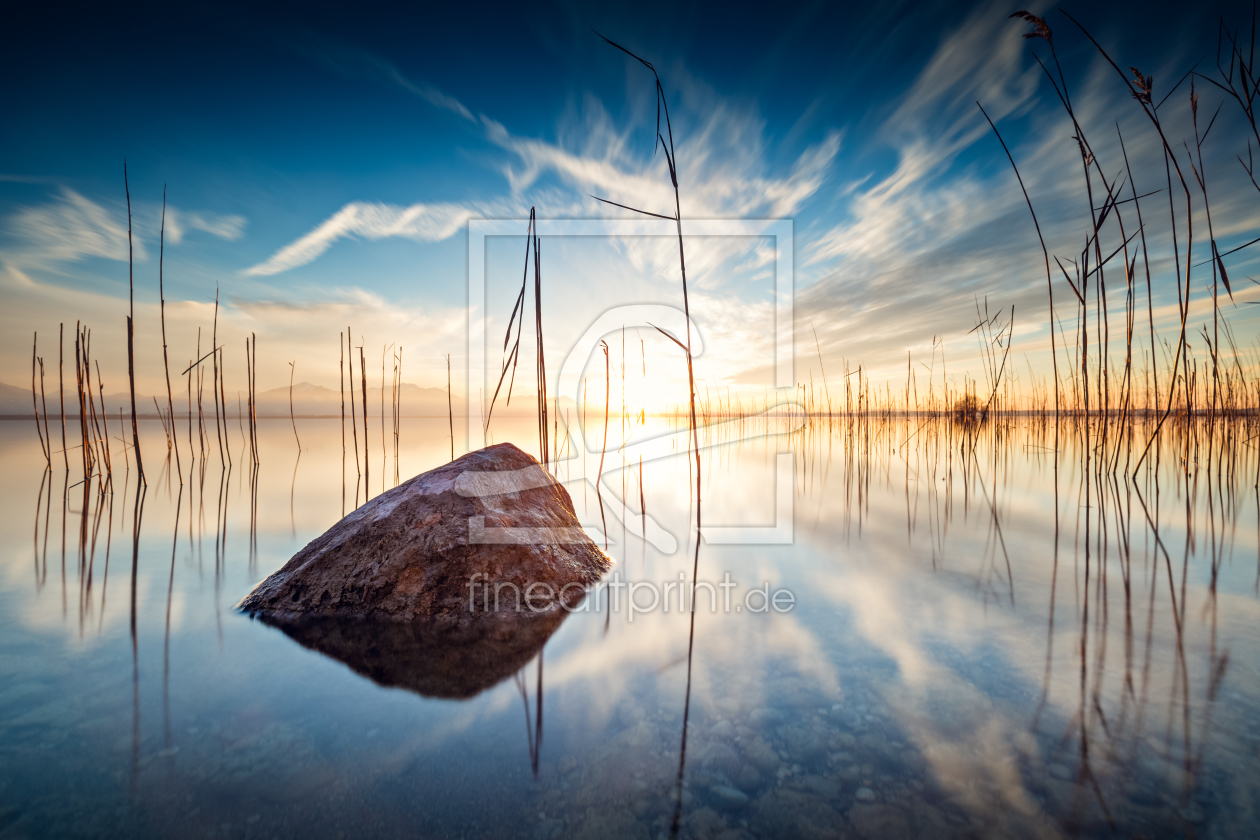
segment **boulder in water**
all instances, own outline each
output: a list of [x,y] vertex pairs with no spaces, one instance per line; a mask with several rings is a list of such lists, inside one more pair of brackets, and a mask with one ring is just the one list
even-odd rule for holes
[[275,620],[304,616],[344,617],[403,620],[430,618],[462,621],[491,612],[541,613],[573,603],[610,568],[611,562],[582,529],[568,493],[537,460],[508,442],[466,454],[448,464],[419,475],[363,504],[297,553],[285,566],[262,582],[239,605],[240,610]]

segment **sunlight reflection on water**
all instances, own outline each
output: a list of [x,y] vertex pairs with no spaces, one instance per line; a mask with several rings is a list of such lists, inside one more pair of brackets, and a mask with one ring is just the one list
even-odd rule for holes
[[[709,837],[1186,835],[1253,836],[1260,763],[1256,458],[1249,445],[1197,433],[1189,475],[1179,468],[1182,439],[1169,436],[1154,474],[1134,483],[1083,465],[1079,428],[1054,428],[1020,419],[967,440],[956,427],[905,421],[757,436],[704,450],[705,524],[772,526],[776,452],[794,454],[793,544],[701,546],[700,579],[736,581],[734,604],[763,584],[795,593],[791,611],[699,610],[680,836]],[[356,504],[354,455],[343,468],[338,422],[304,419],[300,460],[287,422],[262,422],[259,472],[198,462],[183,486],[155,461],[166,446],[157,423],[144,428],[150,478],[133,566],[136,477],[115,474],[112,495],[57,467],[49,474],[26,423],[0,422],[0,463],[6,473],[0,583],[0,836],[324,836],[657,837],[671,828],[687,672],[688,615],[678,609],[609,613],[605,587],[539,641],[546,645],[515,674],[467,700],[440,699],[382,685],[232,609],[251,588]],[[611,451],[604,472],[607,532],[619,579],[666,583],[690,572],[688,462],[680,456],[622,467]],[[402,421],[400,475],[405,478],[447,461],[446,419]],[[599,455],[559,466],[584,526],[603,531],[593,488]],[[641,482],[647,513],[679,543],[669,554],[645,542],[616,514],[620,498],[637,514]],[[393,485],[393,458],[371,461],[372,496]]]

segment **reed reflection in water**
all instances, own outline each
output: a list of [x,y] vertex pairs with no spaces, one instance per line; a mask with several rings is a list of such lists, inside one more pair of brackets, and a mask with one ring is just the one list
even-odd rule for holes
[[[736,582],[734,604],[763,583],[795,593],[790,612],[722,611],[699,600],[678,836],[1055,836],[1098,834],[1251,836],[1260,766],[1259,662],[1260,510],[1252,420],[1167,425],[1136,478],[1126,478],[1150,431],[1109,422],[998,416],[979,426],[922,417],[857,417],[736,422],[701,434],[706,526],[774,525],[777,453],[793,455],[795,541],[789,545],[701,545],[699,580]],[[288,418],[258,424],[259,463],[186,460],[183,487],[169,464],[149,463],[147,490],[123,467],[102,485],[53,467],[22,424],[0,423],[8,510],[1,539],[0,830],[22,836],[330,836],[352,832],[482,836],[656,836],[672,829],[691,615],[672,606],[630,615],[606,584],[533,647],[514,645],[501,674],[488,665],[454,693],[432,689],[431,672],[410,673],[397,650],[340,633],[332,658],[233,612],[231,604],[342,515],[344,466],[337,421],[300,420],[303,454],[298,470]],[[640,462],[633,442],[607,452],[598,496],[584,478],[598,476],[599,451],[556,465],[585,524],[608,535],[618,581],[671,582],[689,574],[687,454]],[[404,478],[449,460],[446,419],[401,421],[398,476]],[[395,669],[429,691],[391,689],[352,661]],[[527,439],[533,425],[496,429],[496,439]],[[130,548],[130,568],[110,576],[111,559]],[[141,424],[159,452],[161,428]]]

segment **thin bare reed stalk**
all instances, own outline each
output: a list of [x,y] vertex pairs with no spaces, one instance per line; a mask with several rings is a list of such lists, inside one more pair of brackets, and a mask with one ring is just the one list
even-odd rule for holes
[[[91,378],[90,331],[84,328],[84,384],[89,412],[91,442],[94,448],[94,461],[98,464],[106,464],[106,475],[109,471],[108,464],[105,458],[105,453],[101,451],[103,436],[98,415],[96,411]],[[106,410],[102,405],[102,411]]]
[[254,376],[251,386],[252,390],[251,409],[251,422],[253,430],[253,435],[255,440],[256,464],[260,462],[260,452],[257,446],[258,442],[257,437],[257,384],[256,380],[257,368],[257,361],[256,357],[257,347],[257,343],[256,334],[251,333],[252,344],[251,347]]
[[217,351],[219,400],[223,408],[223,434],[225,442],[225,450],[228,466],[232,467],[232,462],[227,420],[228,420],[225,384],[225,364],[223,347],[219,347]]
[[[601,35],[599,36],[609,44],[637,61],[652,72],[655,82],[655,98],[658,106],[655,145],[658,141],[668,167],[675,198],[675,208],[672,216],[658,214],[620,205],[624,209],[653,217],[674,220],[677,232],[684,308],[686,340],[684,348],[687,365],[689,392],[689,416],[695,465],[696,530],[691,587],[691,606],[686,693],[678,775],[675,788],[676,802],[671,827],[671,833],[677,833],[680,824],[682,803],[682,786],[685,763],[689,715],[695,622],[695,592],[701,536],[701,453],[699,445],[696,412],[696,392],[689,303],[683,235],[681,223],[681,206],[676,153],[667,103],[660,77],[652,64]],[[660,115],[665,115],[665,136],[660,132]]]
[[597,478],[595,485],[601,520],[601,526],[605,539],[605,552],[607,553],[609,546],[605,515],[602,499],[602,474],[607,445],[607,439],[609,411],[610,375],[609,349],[606,341],[601,341],[600,346],[605,356],[605,405],[603,435]]
[[40,415],[38,397],[36,385],[37,369],[37,332],[35,332],[33,341],[32,358],[32,380],[31,389],[35,423],[41,446],[41,451],[44,455],[51,469],[51,455],[49,446],[45,440],[40,421]]
[[[1117,132],[1125,165],[1131,193],[1131,197],[1137,217],[1140,238],[1147,291],[1149,337],[1153,363],[1156,353],[1155,329],[1153,319],[1153,298],[1149,256],[1144,225],[1140,207],[1140,198],[1136,192],[1136,186],[1132,173],[1123,136],[1117,124]],[[1152,364],[1151,369],[1154,392],[1157,398],[1159,392],[1158,377],[1158,365]],[[1149,406],[1149,399],[1144,401]]]
[[[129,470],[129,462],[125,438],[120,438],[124,455],[124,462],[125,470]],[[125,432],[125,427],[122,409],[120,406],[119,411],[119,423],[120,433]],[[107,476],[111,475],[112,471],[107,466]],[[107,420],[107,412],[105,416]]]
[[[551,467],[550,448],[548,438],[548,416],[546,371],[543,336],[542,318],[540,251],[540,242],[535,224],[534,249],[535,331],[536,343],[536,395],[538,411],[540,446],[540,461],[546,469]],[[531,222],[533,222],[533,208],[531,208]]]
[[395,474],[397,471],[397,449],[396,442],[398,418],[397,408],[398,404],[399,376],[399,352],[395,351],[391,357],[392,363],[390,385],[390,435],[395,466]]
[[138,481],[144,485],[145,480],[139,441],[135,395],[134,322],[134,265],[132,235],[132,219],[126,162],[124,159],[124,182],[126,195],[128,219],[129,288],[129,312],[126,323],[127,328],[128,370],[131,415],[132,437],[137,461]]
[[[197,380],[197,409],[200,450],[204,461],[208,435],[205,430],[203,404],[204,382],[204,373],[203,362],[213,357],[214,371],[211,390],[216,403],[216,432],[218,428],[218,413],[217,404],[221,402],[226,407],[226,398],[222,375],[223,367],[221,360],[222,347],[213,347],[210,351],[198,357],[181,375],[190,375],[195,373]],[[219,438],[220,446],[221,463],[231,465],[230,451],[224,456],[223,436]],[[226,408],[223,414],[223,435],[226,436]],[[197,351],[200,355],[200,327],[197,342]],[[191,405],[190,407],[190,424],[191,422]]]
[[816,351],[819,359],[820,367],[820,371],[823,378],[824,389],[827,402],[827,413],[830,418],[832,411],[832,403],[826,378],[820,346],[815,328],[811,320],[811,330],[815,338],[816,346]]
[[[105,401],[104,387],[99,364],[99,358],[95,362],[97,370],[97,384],[100,396],[101,408],[101,418],[103,427],[102,434],[102,454],[106,469],[107,476],[112,475],[112,456],[109,445],[108,432],[108,411]],[[126,439],[122,436],[126,430],[122,423],[121,410],[120,411],[120,442],[126,454]]]
[[225,463],[223,439],[223,431],[221,427],[220,412],[219,371],[217,348],[217,317],[219,305],[219,290],[216,285],[216,290],[212,328],[212,341],[211,345],[212,365],[212,394],[214,405],[216,429],[216,438],[218,445],[221,463]]
[[64,323],[59,323],[59,384],[61,429],[63,464],[68,474],[68,450],[66,434],[64,379]]
[[289,391],[289,398],[291,422],[295,435],[295,439],[299,453],[302,451],[300,440],[296,426],[293,403],[293,384],[295,369],[295,361],[290,361],[291,373]]
[[370,488],[369,448],[366,381],[366,364],[363,344],[359,345],[360,355],[361,392],[364,422],[364,467],[365,489],[365,502]]
[[155,412],[162,425],[164,433],[167,437],[169,443],[171,431],[167,424],[167,421],[165,415],[161,410],[159,405],[157,402],[156,397],[152,397],[155,407]]
[[[655,84],[655,96],[658,107],[656,131],[654,147],[658,141],[667,164],[675,198],[675,210],[672,216],[649,212],[613,202],[595,196],[596,200],[651,217],[675,221],[679,250],[686,334],[686,343],[683,347],[686,357],[689,388],[689,415],[695,464],[697,520],[695,565],[698,570],[698,557],[701,521],[700,510],[701,467],[696,410],[696,391],[691,336],[691,326],[684,246],[681,223],[680,197],[675,149],[667,103],[659,75],[652,64],[603,36],[599,35],[604,41],[637,61],[653,73]],[[667,139],[660,131],[660,116],[664,113]]]
[[205,428],[204,419],[204,371],[199,365],[196,370],[198,393],[199,432],[202,448],[203,461],[207,460],[206,450],[208,449],[208,434]]
[[[587,428],[586,400],[587,392],[587,378],[583,376],[582,385],[582,406],[581,419],[583,439],[584,441]],[[584,443],[583,445],[582,457],[584,504],[584,508],[587,502],[587,486],[589,482],[585,480],[586,478],[586,462],[587,450]]]
[[[252,416],[252,366],[250,363],[250,340],[246,337],[245,342],[246,372],[247,381],[246,394],[246,412]],[[251,463],[256,462],[252,429],[252,422],[247,435],[250,447],[250,457]]]
[[[362,476],[362,466],[359,459],[359,453],[357,427],[357,410],[355,406],[353,364],[353,352],[351,331],[348,326],[346,333],[346,344],[349,351],[349,362],[350,401],[352,417],[352,428],[355,451],[355,459],[357,475]],[[357,488],[356,490],[356,508],[357,506]]]
[[257,464],[259,460],[258,455],[258,443],[254,418],[256,414],[255,401],[255,374],[252,362],[253,351],[251,339],[246,338],[247,388],[248,393],[247,404],[247,409],[249,413],[249,422],[251,454],[252,463]]
[[166,198],[166,187],[164,183],[160,236],[159,281],[160,317],[163,350],[163,360],[166,385],[168,396],[168,416],[170,428],[168,439],[168,449],[174,447],[177,471],[181,487],[183,483],[182,468],[178,446],[178,438],[174,427],[173,404],[173,395],[170,381],[168,351],[165,326],[164,273],[164,229]]
[[346,453],[345,428],[344,420],[345,410],[345,350],[342,340],[343,334],[339,332],[339,376],[341,407],[341,439],[343,459],[343,469],[344,467],[344,458]]
[[451,455],[452,462],[455,458],[454,451],[453,414],[453,403],[451,393],[451,384],[450,355],[446,354],[447,369],[448,377],[448,419]]
[[[188,443],[190,454],[190,483],[191,481],[191,470],[196,459],[192,444],[192,420],[193,416],[192,405],[191,375],[186,375],[187,391],[187,417]],[[191,358],[189,361],[189,371],[191,371],[193,364]]]
[[[510,406],[517,363],[519,359],[521,334],[523,330],[531,255],[534,267],[534,283],[535,315],[537,428],[539,439],[539,460],[546,467],[550,462],[548,439],[546,373],[542,326],[541,299],[540,245],[537,233],[535,208],[531,207],[527,231],[525,256],[521,288],[514,304],[505,334],[501,371],[485,422],[484,429],[488,430],[494,408],[504,380],[508,379],[509,388],[506,397],[506,404]],[[516,330],[515,342],[511,341],[513,326]],[[512,342],[512,350],[508,351],[508,342]]]
[[[1212,274],[1213,334],[1209,343],[1212,360],[1212,378],[1211,417],[1215,416],[1220,396],[1220,381],[1216,350],[1220,346],[1219,319],[1218,281],[1223,284],[1232,302],[1233,297],[1227,273],[1216,242],[1215,237],[1206,178],[1206,170],[1203,164],[1202,147],[1215,122],[1220,106],[1201,136],[1199,131],[1198,110],[1198,98],[1192,77],[1190,102],[1196,145],[1195,153],[1198,159],[1198,166],[1190,159],[1191,170],[1202,194],[1204,211],[1208,228],[1211,256]],[[1187,145],[1186,151],[1189,158],[1191,154]]]
[[[403,355],[403,347],[399,345],[397,356],[396,371],[396,380],[394,424],[395,485],[399,479],[399,467],[398,462],[400,451],[401,410],[401,399],[403,387],[402,373]],[[450,386],[449,359],[448,362],[448,412],[450,401]],[[453,427],[452,429],[452,446],[453,444]]]
[[1060,409],[1058,387],[1057,347],[1055,341],[1053,325],[1054,321],[1054,309],[1053,290],[1048,251],[1036,214],[1021,175],[1010,151],[995,124],[978,101],[977,105],[994,132],[1010,162],[1028,206],[1043,253],[1044,267],[1047,282],[1048,304],[1051,328],[1052,361],[1055,380],[1055,415],[1059,417]]
[[[88,450],[93,473],[99,478],[101,490],[113,471],[109,456],[108,425],[108,410],[104,403],[103,387],[99,388],[101,395],[101,408],[98,415],[91,377],[90,339],[85,328],[83,346],[83,402],[85,406],[87,437],[84,445]],[[121,406],[120,408],[120,440],[126,448],[125,425],[121,420]],[[97,366],[99,383],[99,362]]]
[[189,369],[196,378],[197,384],[197,410],[198,432],[198,450],[204,462],[205,454],[206,443],[204,429],[203,402],[203,391],[200,365],[203,358],[200,351],[200,339],[201,329],[199,326],[198,331],[196,347],[197,361],[192,364]]
[[89,441],[89,434],[87,426],[88,414],[86,403],[84,396],[82,350],[82,335],[80,322],[76,322],[75,356],[76,386],[79,405],[79,413],[81,436],[80,446],[82,457],[84,482],[88,481],[93,472],[92,453]]
[[383,464],[382,483],[385,479],[384,470],[384,463],[387,456],[385,440],[385,421],[386,417],[385,408],[385,358],[392,344],[387,346],[383,344],[382,357],[381,390],[380,394],[381,408],[380,418],[381,440]]
[[43,415],[43,436],[46,443],[45,450],[48,469],[51,470],[51,449],[52,441],[48,424],[48,414],[46,402],[45,385],[45,377],[44,360],[40,356],[38,360],[39,368],[40,394],[40,399]]

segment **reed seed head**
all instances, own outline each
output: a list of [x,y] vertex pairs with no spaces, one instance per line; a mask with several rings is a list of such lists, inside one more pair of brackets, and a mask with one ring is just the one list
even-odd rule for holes
[[1053,48],[1052,31],[1044,19],[1027,11],[1021,10],[1015,12],[1008,17],[1011,18],[1018,18],[1033,24],[1034,28],[1032,32],[1024,33],[1025,39],[1041,38],[1047,41],[1047,43]]

